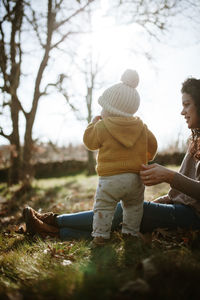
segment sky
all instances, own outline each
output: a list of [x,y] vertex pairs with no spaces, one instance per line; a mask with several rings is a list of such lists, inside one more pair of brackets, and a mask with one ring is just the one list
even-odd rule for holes
[[[161,44],[154,40],[149,42],[141,29],[136,26],[128,25],[116,26],[113,17],[104,18],[104,9],[97,10],[93,23],[94,33],[88,37],[92,44],[94,55],[100,57],[100,61],[105,64],[102,75],[104,79],[104,83],[101,88],[95,91],[93,109],[93,115],[99,114],[101,109],[97,102],[98,98],[105,89],[111,85],[118,83],[123,72],[128,68],[138,70],[140,81],[137,89],[140,95],[141,103],[137,115],[144,121],[157,138],[160,151],[179,141],[180,146],[189,137],[190,133],[184,120],[180,114],[181,110],[181,95],[180,91],[182,82],[189,76],[200,78],[200,61],[199,57],[200,49],[200,43],[198,43],[197,33],[190,28],[189,24],[189,20],[185,23],[176,24],[161,39]],[[87,125],[86,121],[80,121],[70,110],[62,96],[54,93],[45,98],[41,99],[38,110],[34,127],[33,136],[40,141],[46,142],[51,141],[60,146],[67,146],[69,143],[78,144],[82,143],[82,139],[83,133]],[[79,57],[84,56],[86,52],[87,42],[87,37],[82,37],[79,49]],[[79,89],[78,93],[84,94],[84,90],[81,86],[78,74],[76,80],[73,84]],[[148,61],[141,53],[141,49],[150,53],[154,60]],[[77,103],[83,112],[84,116],[84,99],[77,96]],[[23,133],[24,127],[23,117],[21,120],[21,133]],[[62,57],[55,63],[63,65]],[[5,144],[6,140],[0,137],[0,143]],[[28,94],[28,89],[23,92]]]

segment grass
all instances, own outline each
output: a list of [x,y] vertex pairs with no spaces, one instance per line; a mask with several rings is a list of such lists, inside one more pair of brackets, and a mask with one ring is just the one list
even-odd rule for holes
[[[38,180],[34,181],[32,190],[28,191],[21,196],[17,186],[8,189],[5,185],[0,185],[0,206],[2,214],[1,221],[2,229],[0,233],[0,299],[81,299],[114,299],[118,300],[141,299],[199,299],[200,255],[199,233],[178,231],[174,232],[168,232],[164,230],[158,230],[152,234],[144,235],[141,240],[123,239],[120,232],[113,233],[111,240],[104,248],[91,249],[89,241],[83,240],[77,241],[73,240],[65,242],[50,238],[43,240],[38,237],[30,238],[21,234],[16,233],[16,225],[22,222],[21,213],[24,205],[28,204],[37,209],[44,211],[53,210],[58,213],[79,211],[91,209],[97,182],[97,176],[86,177],[83,173],[75,176]],[[150,200],[167,192],[168,188],[166,184],[146,188],[145,199]],[[2,200],[6,198],[6,203]]]

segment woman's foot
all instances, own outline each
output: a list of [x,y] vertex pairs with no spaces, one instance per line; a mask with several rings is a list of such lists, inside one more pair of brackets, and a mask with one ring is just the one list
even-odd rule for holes
[[35,216],[32,209],[30,207],[26,207],[23,211],[23,215],[26,225],[26,232],[33,236],[33,235],[37,234],[44,238],[48,236],[55,237],[59,237],[59,231],[58,227],[52,226],[42,221]]
[[57,227],[58,227],[57,223],[56,222],[56,217],[59,215],[52,212],[42,213],[37,212],[37,211],[30,207],[26,207],[25,210],[26,208],[32,210],[33,214],[34,215],[40,220],[45,223],[49,225],[51,225]]

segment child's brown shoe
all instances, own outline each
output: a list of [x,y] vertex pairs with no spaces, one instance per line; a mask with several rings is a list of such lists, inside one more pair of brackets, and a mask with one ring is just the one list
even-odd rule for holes
[[104,246],[108,241],[109,240],[104,238],[100,236],[98,237],[94,237],[91,243],[91,248],[94,248]]

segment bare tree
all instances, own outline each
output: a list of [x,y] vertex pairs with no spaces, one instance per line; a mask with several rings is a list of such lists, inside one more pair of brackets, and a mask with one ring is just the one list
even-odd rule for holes
[[[84,88],[82,92],[79,96],[80,100],[81,100],[79,106],[73,107],[77,117],[81,121],[85,121],[89,124],[94,116],[93,111],[95,92],[103,86],[104,82],[102,74],[102,71],[106,63],[102,61],[101,57],[101,53],[97,53],[93,50],[92,35],[94,32],[92,21],[92,11],[89,9],[87,13],[88,18],[88,38],[87,42],[85,46],[85,54],[83,58],[78,59],[76,63],[74,63],[75,69],[76,74],[78,75],[80,79],[83,83]],[[94,152],[88,150],[87,153],[88,158],[87,173],[89,175],[95,174],[95,165]],[[78,93],[76,91],[76,99]]]
[[[79,89],[79,91],[76,91],[76,94],[71,96],[67,95],[71,99],[71,103],[77,103],[73,105],[73,110],[78,120],[82,122],[85,121],[89,124],[94,116],[94,112],[93,110],[95,102],[95,93],[103,86],[104,82],[102,78],[102,71],[104,64],[93,53],[92,45],[89,41],[88,47],[86,51],[87,54],[82,58],[77,59],[77,62],[73,64],[75,76],[71,76],[71,81],[72,85],[77,84],[73,82],[73,78],[78,77],[79,82],[83,89]],[[95,173],[95,164],[94,153],[88,150],[87,153],[88,159],[87,174],[91,175]]]
[[[61,88],[64,76],[60,74],[56,82],[48,83],[44,84],[43,78],[52,53],[61,48],[64,42],[70,38],[71,36],[80,32],[77,25],[77,17],[83,14],[93,0],[78,1],[52,0],[48,0],[39,3],[40,11],[34,9],[34,1],[27,2],[23,0],[5,0],[1,2],[0,25],[0,67],[1,71],[0,84],[0,88],[2,92],[1,105],[2,113],[6,110],[10,112],[11,128],[8,134],[4,124],[0,123],[0,135],[9,140],[14,150],[11,153],[11,164],[9,180],[10,184],[17,183],[21,179],[29,186],[33,170],[31,164],[31,158],[34,147],[34,142],[32,136],[33,127],[40,99],[47,94],[50,86]],[[19,96],[18,89],[22,86],[23,76],[24,75],[22,65],[24,57],[28,52],[26,39],[33,31],[35,35],[38,47],[40,47],[41,55],[39,66],[35,65],[36,75],[32,80],[33,86],[33,92],[30,111],[25,109]],[[19,125],[19,114],[22,113],[25,120],[25,131],[23,145],[23,153],[20,140]],[[30,25],[29,29],[29,33],[27,33],[28,25]],[[47,11],[43,15],[43,9]]]
[[[98,76],[101,71],[101,68],[98,63],[99,62],[94,62],[93,59],[92,51],[90,51],[87,59],[85,59],[85,67],[83,71],[82,70],[85,80],[85,81],[87,92],[85,97],[85,101],[87,110],[87,121],[89,124],[92,120],[92,106],[94,102],[94,92],[97,88],[97,84],[99,89]],[[95,165],[94,156],[93,152],[92,152],[88,150],[88,175],[91,175],[95,173]]]

